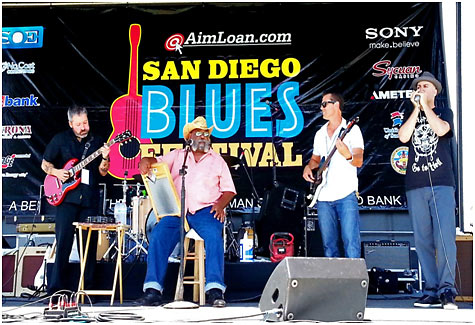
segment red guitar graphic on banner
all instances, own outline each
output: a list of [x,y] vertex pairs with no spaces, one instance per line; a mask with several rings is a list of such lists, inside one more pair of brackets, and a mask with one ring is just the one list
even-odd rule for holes
[[131,48],[129,78],[128,93],[118,98],[112,103],[110,111],[111,123],[113,127],[113,131],[109,138],[109,140],[125,130],[130,130],[133,135],[131,139],[112,148],[110,152],[111,163],[109,174],[116,178],[123,179],[125,171],[131,176],[139,173],[138,164],[141,158],[140,151],[140,144],[145,143],[149,144],[152,143],[150,139],[140,139],[141,129],[142,96],[137,93],[138,83],[138,48],[141,36],[141,26],[137,24],[131,24],[129,31],[129,37]]

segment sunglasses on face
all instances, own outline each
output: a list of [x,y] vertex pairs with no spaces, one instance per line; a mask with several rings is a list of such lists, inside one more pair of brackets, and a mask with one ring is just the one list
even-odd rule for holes
[[203,135],[204,137],[208,137],[209,136],[209,132],[204,132],[198,131],[194,134],[198,137],[199,137]]
[[324,108],[328,105],[326,104],[335,104],[336,102],[337,101],[329,100],[328,101],[324,101],[319,105]]

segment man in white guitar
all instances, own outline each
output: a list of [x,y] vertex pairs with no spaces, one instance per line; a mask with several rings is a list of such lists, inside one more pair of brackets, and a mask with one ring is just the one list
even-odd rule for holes
[[[362,166],[363,162],[364,141],[359,127],[355,125],[349,132],[345,132],[348,123],[342,116],[342,111],[344,104],[343,98],[339,93],[329,92],[324,94],[320,107],[322,111],[324,119],[329,121],[316,133],[314,140],[313,153],[309,163],[304,167],[303,178],[307,181],[313,183],[317,180],[313,171],[318,170],[317,175],[321,175],[321,183],[315,192],[319,226],[321,232],[325,257],[340,257],[338,242],[340,237],[339,228],[341,228],[341,237],[344,245],[345,257],[359,258],[361,254],[360,237],[360,226],[358,204],[356,194],[358,189],[357,168]],[[324,165],[325,169],[319,170],[320,163],[327,159]]]
[[[86,217],[97,215],[98,211],[98,200],[99,196],[98,185],[100,177],[106,175],[110,165],[109,158],[110,148],[105,144],[100,137],[91,134],[86,109],[82,107],[72,107],[67,111],[70,129],[56,134],[47,146],[42,161],[41,168],[48,175],[52,175],[63,183],[70,178],[69,171],[63,168],[71,159],[75,158],[81,161],[89,154],[101,149],[102,159],[92,161],[87,168],[82,169],[80,174],[81,178],[80,183],[65,196],[63,201],[57,206],[55,222],[56,240],[56,257],[51,276],[48,282],[48,296],[60,290],[71,289],[66,287],[66,279],[71,275],[67,273],[67,266],[73,243],[75,228],[72,222],[86,221]],[[92,287],[97,241],[97,231],[91,237],[90,250],[85,275],[85,289]]]

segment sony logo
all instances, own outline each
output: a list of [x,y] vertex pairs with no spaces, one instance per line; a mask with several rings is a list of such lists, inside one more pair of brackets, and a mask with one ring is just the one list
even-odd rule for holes
[[395,38],[406,37],[406,38],[411,36],[416,37],[420,37],[420,32],[423,26],[414,26],[410,27],[386,27],[378,29],[379,28],[369,28],[365,30],[366,35],[366,39],[376,39],[378,36],[387,39],[394,37]]

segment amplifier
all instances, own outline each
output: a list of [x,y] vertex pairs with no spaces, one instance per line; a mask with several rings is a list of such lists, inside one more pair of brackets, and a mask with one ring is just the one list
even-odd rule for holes
[[23,224],[17,224],[17,232],[20,233],[54,233],[55,231],[55,223],[25,223]]
[[399,241],[387,240],[381,241],[362,241],[362,255],[366,261],[367,268],[370,269],[374,267],[388,270],[401,271],[410,269],[410,243],[407,241]]

